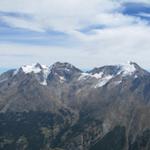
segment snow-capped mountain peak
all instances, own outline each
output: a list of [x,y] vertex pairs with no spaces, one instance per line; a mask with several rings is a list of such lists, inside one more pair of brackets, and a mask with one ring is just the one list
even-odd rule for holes
[[33,73],[31,72],[35,73],[39,73],[44,70],[48,70],[48,67],[45,65],[41,65],[38,63],[30,65],[25,65],[21,67],[22,71],[27,74],[29,73]]
[[87,80],[91,78],[96,78],[94,79],[98,80],[95,86],[94,84],[95,89],[96,88],[101,87],[105,85],[110,81],[118,76],[119,76],[120,79],[118,83],[120,83],[122,79],[120,78],[123,78],[127,76],[132,76],[133,74],[137,77],[139,75],[134,74],[138,71],[136,70],[142,70],[136,63],[132,62],[128,62],[127,64],[121,65],[108,66],[98,67],[100,68],[95,68],[92,70],[86,73],[82,73],[78,80]]
[[25,65],[20,68],[22,69],[24,73],[32,73],[30,72],[38,73],[42,70],[41,69],[37,67],[34,66],[36,65]]
[[38,63],[34,63],[36,64],[26,65],[24,65],[18,69],[15,70],[13,74],[14,75],[21,74],[19,73],[29,74],[34,73],[36,78],[39,82],[41,85],[47,85],[47,81],[48,75],[49,75],[51,71],[50,67],[46,66],[47,65],[42,65]]
[[[133,62],[130,62],[124,65],[112,65],[94,68],[94,69],[88,72],[83,72],[79,69],[72,65],[68,63],[62,63],[58,62],[56,63],[55,63],[49,67],[45,65],[42,65],[38,63],[29,65],[25,65],[16,70],[12,70],[12,75],[9,73],[13,78],[18,77],[16,78],[21,80],[20,81],[25,77],[25,78],[31,75],[35,79],[42,85],[46,86],[50,84],[51,82],[61,84],[66,83],[66,84],[77,79],[77,82],[86,83],[91,83],[91,86],[97,88],[97,87],[101,87],[105,85],[110,82],[117,81],[117,83],[121,83],[125,77],[126,78],[130,77],[133,78],[137,78],[144,75],[149,75],[149,73]],[[4,77],[4,74],[2,78],[1,76],[1,81],[6,81],[6,74]]]
[[117,74],[122,73],[123,76],[129,75],[133,75],[131,74],[135,73],[136,69],[136,64],[133,62],[129,62],[126,64],[121,66],[120,72]]

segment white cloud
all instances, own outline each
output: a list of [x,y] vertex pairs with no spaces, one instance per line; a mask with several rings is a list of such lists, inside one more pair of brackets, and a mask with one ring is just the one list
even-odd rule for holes
[[[5,66],[9,67],[14,66],[19,66],[23,64],[28,64],[32,63],[39,62],[46,64],[51,64],[57,61],[66,61],[71,63],[81,68],[87,68],[87,67],[91,68],[96,66],[100,66],[110,64],[115,64],[124,63],[128,61],[134,61],[138,63],[145,68],[149,68],[150,60],[148,56],[150,55],[150,45],[149,41],[150,37],[150,28],[144,25],[138,26],[132,26],[108,29],[95,31],[95,34],[85,35],[80,33],[78,34],[78,38],[82,44],[81,44],[76,48],[72,47],[68,48],[64,47],[40,46],[29,46],[25,45],[7,44],[0,44],[0,52],[1,66]],[[15,54],[22,55],[20,56],[26,55],[30,57],[16,57],[15,58]],[[14,56],[14,57],[10,57],[10,55]]]
[[33,1],[25,0],[13,0],[13,4],[10,0],[1,0],[0,3],[0,9],[1,11],[5,11],[21,13],[25,13],[31,16],[32,20],[31,19],[23,18],[16,18],[13,16],[7,16],[1,17],[1,19],[12,27],[23,28],[35,31],[45,31],[50,29],[68,33],[68,32],[72,32],[80,29],[85,28],[88,26],[100,24],[108,26],[120,26],[128,24],[132,24],[137,22],[137,18],[135,18],[116,13],[116,10],[122,9],[121,1],[115,0],[60,0],[42,0],[44,1],[38,0],[31,0]]
[[113,2],[110,0],[106,1],[102,0],[57,0],[42,0],[44,1],[38,0],[31,0],[33,1],[25,0],[13,0],[12,4],[10,0],[1,0],[0,3],[0,10],[3,11],[16,12],[21,13],[25,13],[30,14],[33,18],[34,24],[32,21],[32,25],[31,25],[31,21],[30,19],[27,23],[27,20],[23,21],[22,18],[19,22],[19,18],[15,19],[13,18],[15,17],[9,18],[2,18],[8,23],[12,24],[17,27],[29,27],[31,30],[30,26],[34,25],[34,27],[39,29],[41,26],[41,30],[48,29],[46,28],[51,28],[55,30],[64,31],[68,31],[82,28],[83,27],[90,24],[93,24],[94,19],[97,14],[104,13],[109,13],[111,12],[120,6],[120,4],[119,3]]
[[[0,44],[0,52],[1,66],[4,67],[18,67],[24,64],[29,64],[33,63],[38,62],[49,65],[57,61],[68,62],[69,62],[78,66],[81,67],[81,68],[86,66],[87,62],[88,52],[85,51],[80,49],[81,48],[74,49],[76,48],[69,48],[48,46],[31,46],[23,45],[13,44],[9,43],[11,44]],[[25,56],[25,57],[22,56],[26,55]]]
[[9,26],[16,28],[18,27],[19,28],[25,29],[33,31],[41,32],[45,32],[44,31],[41,26],[37,24],[31,20],[27,20],[20,18],[13,17],[7,16],[4,16],[0,17],[1,20],[4,20],[2,21],[6,23],[10,25]]
[[137,15],[144,17],[148,17],[149,18],[150,17],[150,13],[140,13]]
[[[0,10],[3,11],[26,13],[32,16],[33,19],[9,17],[3,15],[2,20],[8,23],[12,27],[14,27],[43,32],[50,29],[65,32],[69,37],[75,41],[69,49],[66,45],[60,47],[58,46],[53,47],[51,46],[40,46],[20,44],[14,44],[10,43],[4,44],[0,44],[0,52],[1,66],[13,67],[14,66],[19,66],[26,63],[41,62],[41,63],[50,64],[56,61],[67,61],[82,68],[84,68],[104,65],[107,64],[114,64],[123,63],[129,60],[135,61],[144,67],[149,67],[150,61],[148,57],[146,57],[150,55],[150,41],[149,43],[150,35],[150,28],[147,24],[147,22],[132,16],[127,16],[113,10],[122,9],[120,2],[109,0],[42,0],[44,1],[38,0],[13,0],[13,4],[11,0],[0,0]],[[97,24],[103,25],[108,28],[100,29],[96,29],[91,31],[87,34],[78,31],[81,29],[94,25],[99,25]],[[18,57],[19,55],[21,56],[25,55],[30,57]],[[139,2],[147,2],[142,0]],[[127,2],[126,0],[121,2]]]
[[13,16],[7,16],[1,17],[2,20],[7,23],[11,26],[15,27],[24,28],[31,30],[38,31],[45,31],[50,29],[68,33],[68,32],[72,32],[80,29],[85,28],[88,26],[100,24],[108,26],[119,26],[128,24],[132,24],[137,22],[137,18],[135,18],[116,13],[116,10],[122,9],[122,7],[121,3],[125,1],[111,0],[57,0],[42,0],[44,1],[38,0],[31,0],[33,1],[25,0],[13,0],[13,4],[10,0],[1,0],[0,3],[0,9],[1,11],[5,11],[21,13],[25,13],[31,16],[32,20],[31,19],[23,18],[16,18]]

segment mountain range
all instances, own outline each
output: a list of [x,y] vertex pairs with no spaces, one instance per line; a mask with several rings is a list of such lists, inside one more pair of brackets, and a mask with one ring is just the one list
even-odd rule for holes
[[42,65],[38,63],[31,65],[24,65],[18,69],[10,70],[0,75],[0,150],[150,150],[150,73],[139,66],[138,64],[131,62],[125,65],[114,65],[98,67],[86,72],[85,72],[68,63],[57,62],[50,66]]

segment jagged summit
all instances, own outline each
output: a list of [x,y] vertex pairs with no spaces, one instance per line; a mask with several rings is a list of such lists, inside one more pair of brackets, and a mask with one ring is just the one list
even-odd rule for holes
[[119,75],[123,75],[123,76],[127,75],[131,75],[135,73],[148,73],[148,72],[140,67],[137,63],[133,62],[128,62],[128,63],[121,65],[111,65],[100,67],[95,68],[92,70],[87,73],[89,73],[93,75],[96,74],[103,73],[103,75],[114,75],[112,76]]
[[62,63],[63,62],[57,62],[52,65],[51,66],[51,70],[59,70],[72,71],[80,72],[82,71],[71,64],[66,62]]
[[120,66],[122,70],[122,74],[125,75],[132,75],[132,74],[141,76],[149,74],[149,72],[140,67],[137,63],[131,61],[123,65],[120,65]]
[[71,70],[69,71],[74,70],[80,72],[81,72],[81,70],[70,64],[65,62],[66,63],[57,62],[55,63],[50,66],[44,65],[39,64],[41,63],[36,63],[29,65],[24,65],[22,66],[18,69],[16,71],[22,70],[23,72],[27,74],[30,73],[38,73],[42,72],[42,71],[47,69],[55,71],[56,70],[63,70],[67,71]]
[[70,64],[65,62],[66,63],[57,62],[55,63],[52,65],[51,65],[50,69],[51,67],[51,72],[49,76],[49,79],[52,80],[54,79],[56,81],[60,81],[62,83],[66,81],[68,81],[73,78],[76,74],[80,74],[82,71],[74,66]]
[[104,85],[114,78],[118,77],[116,76],[121,76],[121,78],[123,78],[129,76],[137,77],[138,76],[149,75],[149,72],[148,72],[143,69],[137,64],[134,62],[128,62],[127,64],[121,65],[111,65],[100,67],[95,68],[85,73],[71,64],[70,64],[66,62],[62,63],[63,62],[56,62],[50,66],[44,65],[39,64],[41,63],[37,63],[29,65],[24,65],[18,69],[4,73],[6,75],[1,75],[1,79],[0,77],[1,83],[3,80],[3,82],[8,80],[12,77],[17,76],[21,81],[24,77],[23,78],[22,74],[26,76],[31,75],[35,76],[35,79],[42,85],[46,85],[50,84],[51,81],[61,83],[69,82],[72,81],[73,78],[77,78],[79,82],[80,81],[87,80],[91,80],[91,78],[95,78],[99,84],[97,84],[101,86],[100,87]]
[[[59,73],[63,71],[64,72],[76,72],[81,73],[82,71],[71,64],[66,62],[62,63],[63,62],[57,62],[49,66],[40,64],[41,63],[36,63],[29,65],[24,65],[14,71],[16,75],[19,71],[22,71],[27,74],[31,73],[35,73],[36,74],[42,72],[46,71],[44,70],[49,70],[49,74],[52,70],[52,72],[59,72]],[[147,71],[141,68],[137,63],[131,61],[127,63],[122,65],[110,65],[99,67],[97,67],[91,70],[86,72],[86,73],[93,74],[97,74],[102,72],[106,75],[116,75],[121,73],[124,74],[128,75],[133,73],[135,72],[139,72],[143,71],[147,72]]]
[[18,69],[21,70],[25,73],[39,73],[46,69],[50,68],[49,67],[45,65],[41,65],[40,63],[35,63],[37,64],[26,65],[24,65]]
[[118,82],[114,83],[116,84],[114,85],[119,84],[122,82],[123,78],[130,77],[135,78],[147,75],[150,75],[149,72],[148,72],[143,69],[137,64],[133,62],[129,62],[123,65],[111,65],[100,67],[94,68],[93,70],[89,71],[86,73],[82,73],[79,79],[83,81],[84,80],[86,81],[90,79],[91,78],[96,78],[97,80],[97,81],[96,85],[93,86],[96,88],[101,87],[105,85],[109,82],[113,80],[114,79]]

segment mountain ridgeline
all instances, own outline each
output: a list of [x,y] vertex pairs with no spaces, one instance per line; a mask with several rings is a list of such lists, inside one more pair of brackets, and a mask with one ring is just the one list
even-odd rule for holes
[[57,62],[49,67],[38,63],[33,65],[27,65],[23,66],[18,69],[8,71],[0,75],[0,150],[150,150],[150,73],[135,63],[131,62],[125,65],[107,66],[99,67],[87,72],[84,72],[69,63],[63,63]]

